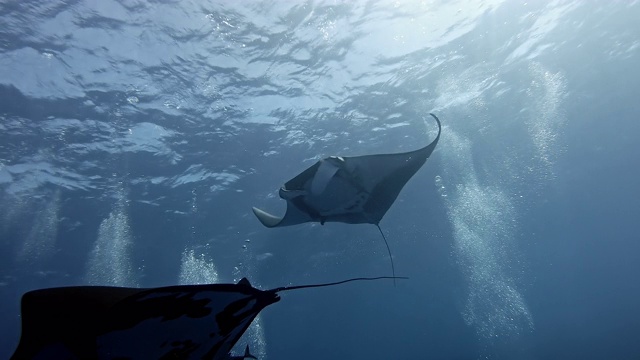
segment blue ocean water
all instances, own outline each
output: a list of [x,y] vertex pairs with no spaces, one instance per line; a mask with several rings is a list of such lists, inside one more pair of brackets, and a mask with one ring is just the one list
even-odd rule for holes
[[407,151],[423,146],[435,136],[435,128],[425,131],[424,121],[432,111],[444,121],[441,141],[426,165],[412,178],[381,223],[390,244],[398,275],[410,276],[408,281],[355,284],[283,294],[282,301],[266,309],[239,345],[249,343],[259,359],[640,359],[640,239],[636,230],[640,212],[638,184],[640,92],[640,3],[636,1],[270,1],[71,0],[67,1],[4,0],[0,2],[0,324],[0,359],[9,357],[20,335],[19,298],[25,291],[43,287],[88,284],[152,287],[162,285],[236,281],[245,275],[259,288],[332,281],[353,277],[389,275],[389,258],[378,231],[373,225],[313,224],[277,229],[265,229],[251,214],[251,206],[284,212],[277,188],[321,157]]

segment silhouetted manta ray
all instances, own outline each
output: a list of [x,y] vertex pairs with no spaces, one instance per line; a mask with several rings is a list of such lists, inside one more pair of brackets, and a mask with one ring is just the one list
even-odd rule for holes
[[280,300],[279,292],[305,288],[332,286],[352,281],[375,280],[391,277],[357,278],[333,283],[282,287],[265,291],[254,288],[245,277],[236,284],[215,284],[174,286],[155,288],[138,288],[83,286],[44,289],[28,292],[22,296],[22,332],[20,341],[12,359],[204,359],[221,360],[255,358],[246,347],[244,356],[231,356],[230,351],[261,310]]
[[[279,196],[288,202],[284,217],[278,217],[255,207],[252,210],[263,225],[270,228],[293,225],[309,222],[340,222],[354,224],[367,223],[376,225],[382,235],[391,258],[391,254],[386,238],[380,228],[379,223],[396,199],[398,195],[407,182],[422,166],[434,150],[440,138],[441,128],[440,120],[433,114],[429,114],[436,120],[438,127],[438,135],[429,145],[417,150],[403,153],[370,155],[351,157],[332,156],[319,161],[286,183],[279,189]],[[394,274],[393,263],[391,259],[392,269]]]

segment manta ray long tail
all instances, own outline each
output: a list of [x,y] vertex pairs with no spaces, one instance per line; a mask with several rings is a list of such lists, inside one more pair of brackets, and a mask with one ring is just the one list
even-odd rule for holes
[[395,271],[394,264],[391,252],[386,238],[383,232],[378,224],[376,224],[376,226],[382,236],[386,246],[390,260],[392,269],[392,275],[394,279],[394,287],[395,285]]
[[396,279],[408,279],[408,277],[401,277],[391,276],[393,277],[385,276],[380,277],[367,277],[353,278],[341,281],[329,283],[317,284],[306,285],[288,286],[281,287],[271,290],[275,292],[293,290],[307,288],[311,288],[332,286],[355,281],[373,281],[383,279],[394,279],[394,283]]

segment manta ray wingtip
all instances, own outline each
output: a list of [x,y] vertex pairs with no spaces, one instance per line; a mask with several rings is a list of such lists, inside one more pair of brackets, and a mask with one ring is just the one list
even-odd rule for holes
[[433,117],[436,121],[437,122],[439,127],[440,127],[441,123],[440,125],[440,119],[433,113],[429,113],[429,115]]
[[282,220],[282,218],[275,216],[255,207],[252,208],[254,214],[263,225],[270,228],[278,226]]

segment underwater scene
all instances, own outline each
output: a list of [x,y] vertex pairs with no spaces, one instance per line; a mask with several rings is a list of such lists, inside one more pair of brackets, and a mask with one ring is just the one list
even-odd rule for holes
[[0,359],[170,358],[283,360],[368,359],[640,359],[640,144],[640,1],[406,0],[302,1],[230,0],[0,0]]

